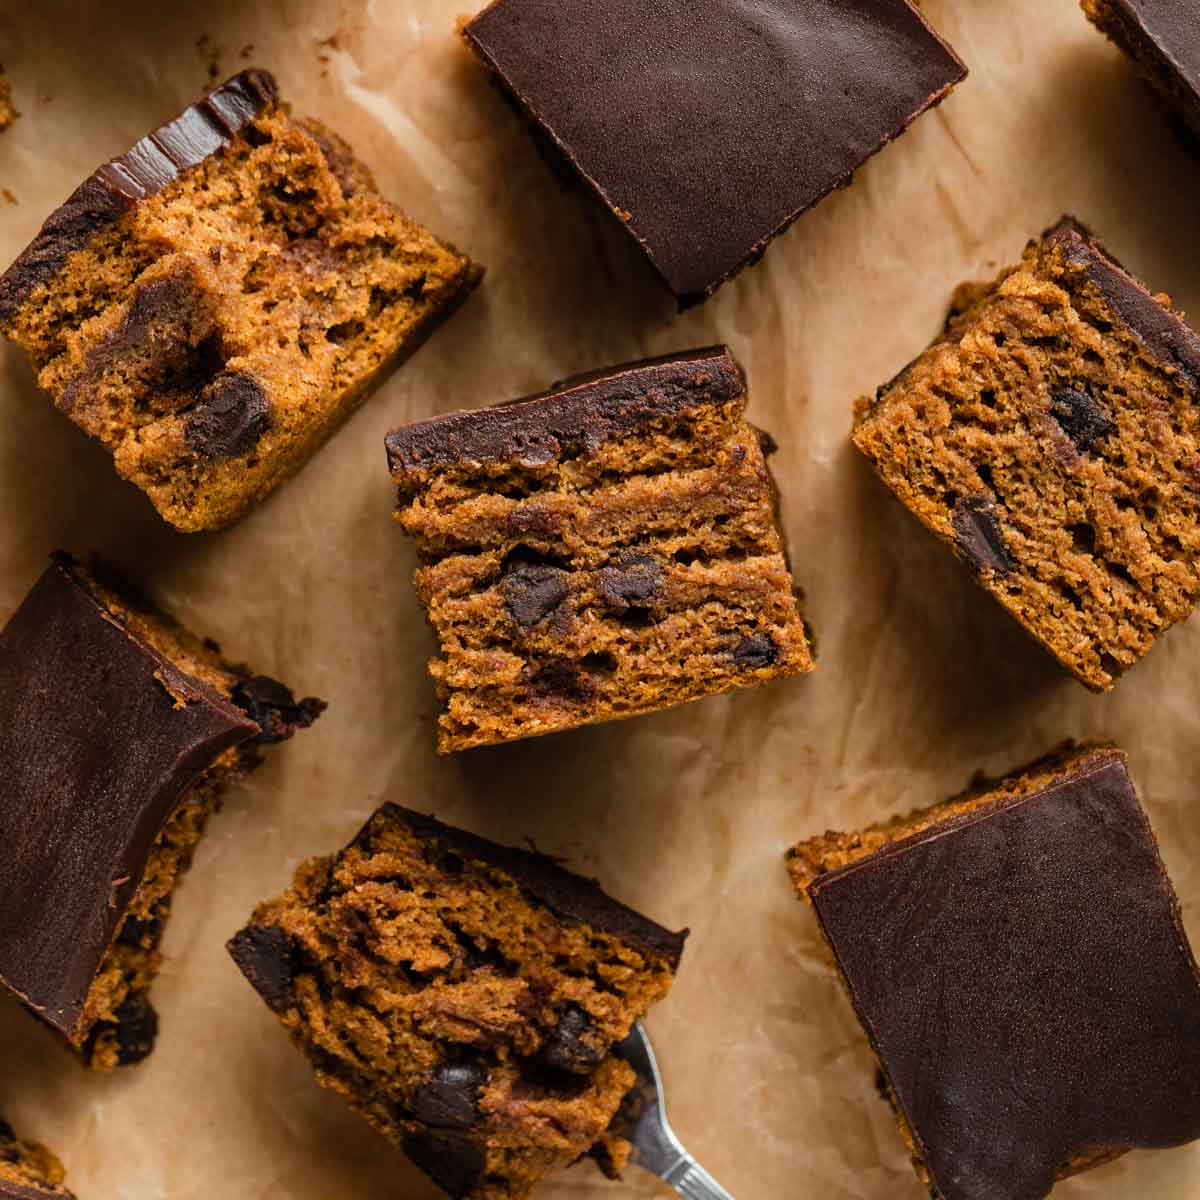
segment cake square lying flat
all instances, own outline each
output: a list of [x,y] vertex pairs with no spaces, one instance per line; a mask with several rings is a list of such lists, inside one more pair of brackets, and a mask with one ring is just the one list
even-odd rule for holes
[[320,1081],[339,1094],[456,1200],[520,1200],[548,1173],[590,1155],[610,1175],[627,1159],[628,1145],[607,1130],[636,1078],[630,1066],[611,1052],[652,1004],[666,996],[687,935],[670,931],[607,896],[597,884],[536,853],[506,847],[391,804],[381,807],[345,851],[302,866],[285,895],[262,906],[228,945],[234,960],[311,1061]]
[[1081,0],[1083,8],[1091,20],[1131,57],[1149,81],[1175,110],[1196,137],[1200,137],[1200,4],[1195,0]]
[[964,77],[966,69],[908,0],[758,0],[753,5],[727,0],[496,0],[464,28],[466,37],[518,108],[639,243],[658,273],[684,306],[700,301],[761,254],[770,240],[830,191],[849,182],[854,171]]
[[963,285],[942,336],[899,376],[857,407],[853,440],[899,499],[970,567],[979,583],[1038,641],[1091,690],[1107,690],[1174,623],[1188,617],[1200,596],[1200,339],[1162,295],[1151,295],[1079,223],[1067,218],[1027,248],[1023,261],[989,286]]
[[111,452],[119,475],[142,488],[165,519],[186,532],[217,528],[238,519],[303,464],[384,377],[477,283],[481,272],[471,261],[427,232],[378,195],[370,173],[341,139],[315,121],[292,118],[269,73],[248,69],[88,177],[0,279],[0,330],[23,348],[57,407]]
[[440,695],[439,750],[447,752],[639,714],[813,668],[812,656],[778,525],[776,497],[765,459],[770,440],[746,422],[744,375],[725,347],[624,366],[566,382],[547,393],[509,404],[432,418],[387,435],[388,462],[399,492],[398,520],[418,544],[417,590],[441,650],[429,666]]
[[262,745],[283,740],[314,720],[325,706],[315,698],[297,702],[285,686],[223,661],[212,643],[204,643],[105,577],[60,554],[0,634],[0,840],[0,984],[56,1032],[91,1068],[106,1069],[139,1061],[152,1049],[158,1021],[147,995],[161,961],[158,948],[175,889],[224,790],[259,765]]
[[940,1200],[1041,1200],[1057,1178],[1104,1162],[1130,1149],[1176,1146],[1200,1137],[1200,977],[1180,919],[1178,903],[1119,750],[1090,749],[1063,754],[931,809],[855,834],[830,834],[800,844],[789,853],[793,879],[801,896],[811,902],[876,1056],[919,1174]]

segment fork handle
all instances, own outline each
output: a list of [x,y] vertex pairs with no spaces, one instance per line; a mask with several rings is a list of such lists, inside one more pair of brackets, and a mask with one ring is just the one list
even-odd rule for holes
[[697,1162],[687,1155],[670,1173],[666,1181],[686,1200],[733,1200],[732,1196]]

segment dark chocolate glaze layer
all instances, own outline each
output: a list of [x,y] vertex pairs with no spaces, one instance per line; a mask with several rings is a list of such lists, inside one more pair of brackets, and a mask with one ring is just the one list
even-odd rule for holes
[[683,306],[699,301],[762,253],[770,239],[837,186],[848,184],[854,171],[966,75],[964,66],[907,0],[526,0],[496,0],[466,27],[465,36],[518,107],[636,239]]
[[1074,218],[1066,217],[1043,236],[1047,244],[1061,247],[1066,262],[1098,289],[1117,315],[1157,359],[1186,375],[1191,386],[1200,388],[1200,336],[1177,314],[1158,300],[1105,250],[1091,232]]
[[46,220],[36,237],[0,278],[0,322],[9,318],[38,286],[50,280],[63,266],[70,254],[84,247],[98,231],[115,222],[139,202],[163,190],[184,171],[199,164],[231,142],[249,126],[260,113],[278,101],[277,83],[269,72],[249,68],[237,74],[169,122],[137,142],[129,151],[101,166]]
[[76,1039],[88,990],[144,871],[155,837],[189,786],[225,750],[258,736],[259,727],[205,684],[186,675],[112,617],[72,573],[67,559],[53,561],[0,636],[0,842],[6,849],[0,863],[0,982],[70,1041]]
[[670,963],[673,970],[678,966],[688,931],[672,932],[609,896],[597,883],[565,869],[551,858],[535,852],[504,846],[463,830],[448,826],[431,817],[388,803],[373,816],[355,841],[366,845],[376,828],[390,824],[404,824],[423,840],[437,842],[448,851],[485,864],[506,873],[527,894],[563,918],[594,927]]
[[1042,1200],[1062,1167],[1087,1152],[1173,1146],[1200,1137],[1200,983],[1171,885],[1119,750],[1098,750],[1065,766],[1059,780],[1043,791],[951,819],[814,882],[809,892],[857,1010],[939,1195],[946,1200]]
[[1114,32],[1168,99],[1175,103],[1181,114],[1196,133],[1200,135],[1200,11],[1195,0],[1105,0],[1118,28]]
[[455,412],[409,425],[386,435],[386,445],[391,475],[403,489],[409,474],[471,461],[518,462],[529,465],[546,465],[566,451],[590,451],[607,441],[642,427],[652,420],[711,404],[721,404],[745,394],[744,374],[726,347],[720,346],[653,359],[572,378],[539,395],[477,410]]

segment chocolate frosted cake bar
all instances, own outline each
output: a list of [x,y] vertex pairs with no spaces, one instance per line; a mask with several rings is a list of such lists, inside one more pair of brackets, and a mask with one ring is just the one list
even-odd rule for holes
[[1200,138],[1200,3],[1196,0],[1082,0],[1082,6],[1091,21],[1133,59],[1143,74],[1175,111],[1196,138]]
[[338,1093],[456,1200],[519,1200],[548,1173],[590,1155],[610,1175],[622,1167],[629,1147],[608,1129],[636,1076],[612,1049],[669,989],[685,940],[607,896],[600,888],[537,853],[507,848],[390,804],[379,810],[344,852],[303,866],[285,895],[261,906],[228,947],[235,961],[310,1060],[321,1082]]
[[1094,691],[1110,689],[1170,625],[1187,617],[1200,597],[1200,339],[1164,297],[1152,295],[1116,262],[1084,227],[1067,218],[1029,247],[1021,264],[1004,272],[993,285],[961,288],[944,333],[927,351],[872,399],[859,401],[853,440],[904,504],[969,566],[979,583],[1071,672]]
[[848,185],[855,170],[949,92],[967,70],[908,0],[655,0],[495,0],[464,28],[468,42],[556,160],[564,162],[633,237],[683,307],[705,300],[721,284],[761,256],[770,240],[836,187]]
[[1058,1178],[1098,1165],[1134,1148],[1172,1147],[1200,1137],[1200,977],[1181,922],[1177,900],[1119,750],[1087,749],[1064,753],[941,805],[855,834],[829,834],[801,843],[790,852],[790,873],[801,896],[812,903],[876,1058],[918,1173],[937,1200],[1042,1200]]
[[416,586],[441,650],[430,666],[442,702],[438,749],[447,752],[639,714],[813,668],[813,661],[778,526],[774,492],[765,457],[771,441],[746,422],[744,375],[727,350],[721,347],[622,367],[570,381],[545,394],[505,405],[438,417],[397,430],[386,438],[390,469],[399,490],[398,518],[419,549]]
[[259,764],[262,746],[287,739],[317,718],[325,704],[315,699],[296,701],[287,687],[222,660],[214,643],[202,642],[106,576],[59,554],[0,635],[0,845],[0,983],[61,1036],[88,1066],[101,1071],[139,1061],[152,1049],[158,1022],[147,993],[160,965],[159,945],[175,891],[223,791]]
[[0,280],[0,330],[24,348],[56,406],[112,452],[118,473],[143,489],[165,519],[184,531],[218,528],[237,519],[306,461],[399,358],[414,347],[473,287],[481,274],[470,261],[426,232],[377,195],[369,172],[338,137],[316,122],[292,119],[269,73],[246,70],[91,175],[52,217]]
[[74,1200],[73,1195],[63,1186],[64,1174],[61,1164],[54,1154],[43,1146],[33,1142],[18,1140],[11,1126],[0,1117],[0,1200]]

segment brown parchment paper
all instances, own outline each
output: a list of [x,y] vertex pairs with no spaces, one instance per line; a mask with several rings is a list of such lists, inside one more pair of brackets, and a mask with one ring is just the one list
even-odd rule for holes
[[[1127,748],[1194,934],[1200,936],[1200,725],[1196,718],[1200,623],[1177,629],[1107,698],[1091,697],[1037,649],[880,487],[847,443],[852,398],[889,377],[932,338],[957,281],[991,274],[1065,210],[1093,224],[1130,267],[1200,315],[1200,173],[1131,69],[1085,22],[1073,0],[926,0],[925,10],[973,72],[954,95],[773,246],[762,264],[681,319],[633,247],[580,195],[562,190],[454,35],[455,19],[478,0],[0,0],[0,52],[24,116],[0,141],[0,264],[7,264],[84,175],[198,94],[208,79],[251,62],[273,69],[298,112],[316,114],[353,141],[391,198],[490,267],[483,289],[287,487],[235,530],[202,537],[173,534],[89,441],[39,394],[19,353],[0,348],[0,618],[8,617],[57,545],[107,554],[193,627],[264,670],[331,701],[329,713],[228,799],[177,899],[155,997],[163,1032],[149,1062],[109,1077],[90,1077],[12,1003],[0,1003],[0,1112],[60,1150],[81,1200],[435,1197],[433,1186],[321,1088],[222,949],[254,904],[284,886],[299,859],[339,847],[385,797],[504,840],[531,837],[662,922],[693,929],[674,992],[650,1019],[679,1135],[739,1199],[916,1200],[921,1194],[874,1081],[863,1037],[822,959],[814,919],[791,895],[780,856],[790,841],[829,827],[851,827],[950,794],[978,768],[999,771],[1036,756],[1066,736],[1115,738]],[[434,696],[423,669],[431,644],[409,583],[414,555],[394,524],[381,439],[388,428],[415,417],[512,398],[568,373],[716,341],[728,341],[750,373],[752,419],[775,433],[786,530],[821,645],[818,675],[617,725],[438,761],[433,752]],[[1200,1148],[1137,1154],[1061,1186],[1056,1196],[1180,1199],[1200,1193]],[[656,1192],[636,1170],[615,1186],[584,1165],[543,1187],[544,1200]]]

